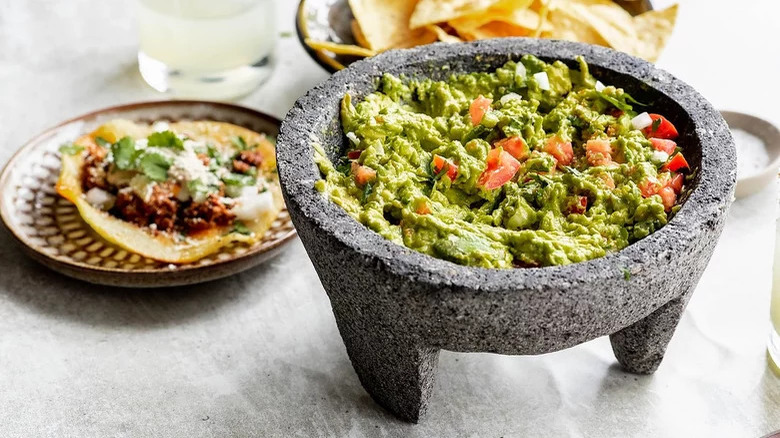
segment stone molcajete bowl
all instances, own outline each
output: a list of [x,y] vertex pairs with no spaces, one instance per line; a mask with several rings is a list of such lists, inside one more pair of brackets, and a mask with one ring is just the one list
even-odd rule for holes
[[[578,43],[527,39],[502,39],[455,45],[437,44],[404,51],[393,51],[353,64],[299,99],[284,121],[277,146],[278,166],[284,195],[293,222],[329,296],[340,333],[360,382],[378,403],[402,419],[414,422],[423,414],[432,391],[439,351],[486,352],[514,355],[533,355],[561,350],[608,334],[617,360],[627,371],[646,374],[656,371],[686,305],[712,253],[733,196],[736,175],[734,142],[721,115],[694,89],[645,61],[608,49]],[[488,71],[528,53],[546,60],[561,60],[573,67],[576,55],[584,55],[596,79],[621,87],[674,122],[681,134],[678,140],[696,173],[679,211],[662,229],[614,254],[583,263],[553,267],[500,270],[466,267],[430,257],[392,243],[366,228],[313,188],[320,174],[314,162],[312,144],[320,143],[334,160],[348,144],[340,127],[339,102],[347,91],[357,100],[374,90],[381,73],[442,79],[454,72]]]

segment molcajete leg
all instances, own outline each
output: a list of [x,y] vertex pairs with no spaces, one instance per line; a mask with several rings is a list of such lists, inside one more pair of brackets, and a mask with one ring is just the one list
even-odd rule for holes
[[610,336],[613,351],[619,363],[629,372],[641,374],[650,374],[656,371],[662,360],[667,347],[679,322],[688,300],[688,294],[667,303],[648,316],[632,325]]
[[429,398],[432,392],[439,351],[434,349],[418,348],[391,335],[377,336],[377,331],[372,329],[370,324],[363,325],[336,317],[338,326],[352,364],[363,386],[377,403],[401,419],[407,421],[416,423],[426,410]]

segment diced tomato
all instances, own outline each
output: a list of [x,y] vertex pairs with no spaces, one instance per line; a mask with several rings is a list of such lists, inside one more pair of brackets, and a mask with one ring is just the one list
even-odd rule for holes
[[586,196],[576,196],[570,200],[568,206],[568,212],[572,214],[581,214],[585,213],[587,209],[588,199]]
[[430,208],[425,200],[421,200],[417,202],[416,208],[415,210],[417,214],[422,215],[430,214],[431,212]]
[[591,166],[602,166],[610,164],[612,162],[611,157],[612,149],[609,141],[600,139],[595,139],[593,140],[588,140],[585,147],[586,151],[586,159]]
[[492,99],[485,98],[484,96],[480,95],[471,103],[469,111],[472,123],[474,126],[479,125],[484,116],[488,111],[492,102]]
[[616,108],[612,108],[609,112],[610,115],[616,118],[620,118],[624,113],[625,112],[621,110]]
[[647,179],[643,181],[643,182],[639,184],[639,188],[641,193],[644,198],[647,198],[657,193],[659,189],[659,185],[658,181],[654,179]]
[[492,190],[500,187],[504,184],[512,179],[517,171],[521,166],[520,162],[507,152],[500,148],[490,149],[487,158],[487,168],[482,174],[479,179],[478,184],[489,190]]
[[678,132],[673,124],[664,117],[658,114],[648,114],[653,121],[653,124],[642,130],[646,137],[653,137],[663,139],[674,139],[678,137]]
[[677,153],[665,164],[660,168],[664,171],[668,170],[673,172],[677,172],[681,169],[688,169],[689,165],[684,157],[681,153]]
[[360,165],[356,161],[352,161],[351,170],[357,184],[363,186],[368,183],[376,179],[376,171],[368,167]]
[[684,181],[684,176],[680,173],[676,173],[667,184],[667,188],[668,187],[672,188],[675,193],[678,194],[681,192]]
[[599,179],[601,179],[604,183],[606,187],[610,189],[614,189],[615,188],[615,184],[614,180],[610,174],[608,173],[603,173],[599,175]]
[[433,159],[433,167],[434,171],[437,175],[446,169],[446,174],[451,181],[455,181],[458,174],[458,166],[452,162],[438,155],[434,154]]
[[507,152],[515,158],[519,160],[523,160],[527,158],[530,152],[528,146],[521,136],[512,136],[500,140],[495,143],[494,146],[503,148]]
[[353,160],[357,159],[361,156],[362,152],[362,150],[352,150],[347,153],[347,158]]
[[564,142],[557,134],[549,139],[544,147],[544,151],[552,155],[557,160],[558,164],[562,166],[569,165],[573,159],[574,155],[571,142]]
[[675,205],[677,196],[673,189],[670,187],[664,187],[658,191],[658,195],[661,197],[665,210],[668,211]]
[[667,139],[655,138],[651,138],[649,139],[654,149],[664,152],[669,155],[673,154],[676,148],[676,142]]

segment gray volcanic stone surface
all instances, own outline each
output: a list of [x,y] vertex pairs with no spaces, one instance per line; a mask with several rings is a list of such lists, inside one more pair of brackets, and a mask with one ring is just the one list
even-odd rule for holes
[[[425,411],[432,387],[439,349],[506,354],[539,354],[563,349],[609,334],[618,361],[630,372],[651,373],[658,367],[681,315],[711,255],[733,196],[736,176],[734,144],[726,123],[712,106],[691,87],[645,61],[609,49],[572,42],[515,38],[454,45],[435,44],[410,50],[391,51],[357,63],[313,89],[297,101],[284,122],[277,146],[278,167],[285,199],[296,228],[331,301],[336,320],[352,363],[364,387],[378,403],[404,420],[416,422]],[[395,244],[370,231],[313,188],[320,174],[313,160],[313,143],[322,145],[332,160],[340,156],[346,145],[339,118],[339,102],[347,91],[357,100],[375,90],[376,80],[382,73],[443,79],[454,72],[490,71],[527,53],[548,60],[561,60],[575,67],[574,57],[583,54],[597,79],[623,88],[674,122],[681,134],[678,141],[697,174],[684,196],[682,208],[663,228],[619,252],[587,262],[563,266],[506,270],[467,267],[436,259]]]

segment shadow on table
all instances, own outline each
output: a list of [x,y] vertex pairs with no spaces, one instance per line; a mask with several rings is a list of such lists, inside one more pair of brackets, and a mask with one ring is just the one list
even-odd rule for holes
[[251,283],[260,282],[270,272],[273,261],[240,274],[223,279],[196,285],[168,288],[134,289],[96,285],[73,279],[52,271],[24,255],[4,230],[0,231],[0,295],[4,299],[42,314],[65,318],[92,325],[119,326],[164,326],[174,324],[213,310],[228,303],[238,301],[251,289],[243,286],[251,279]]

